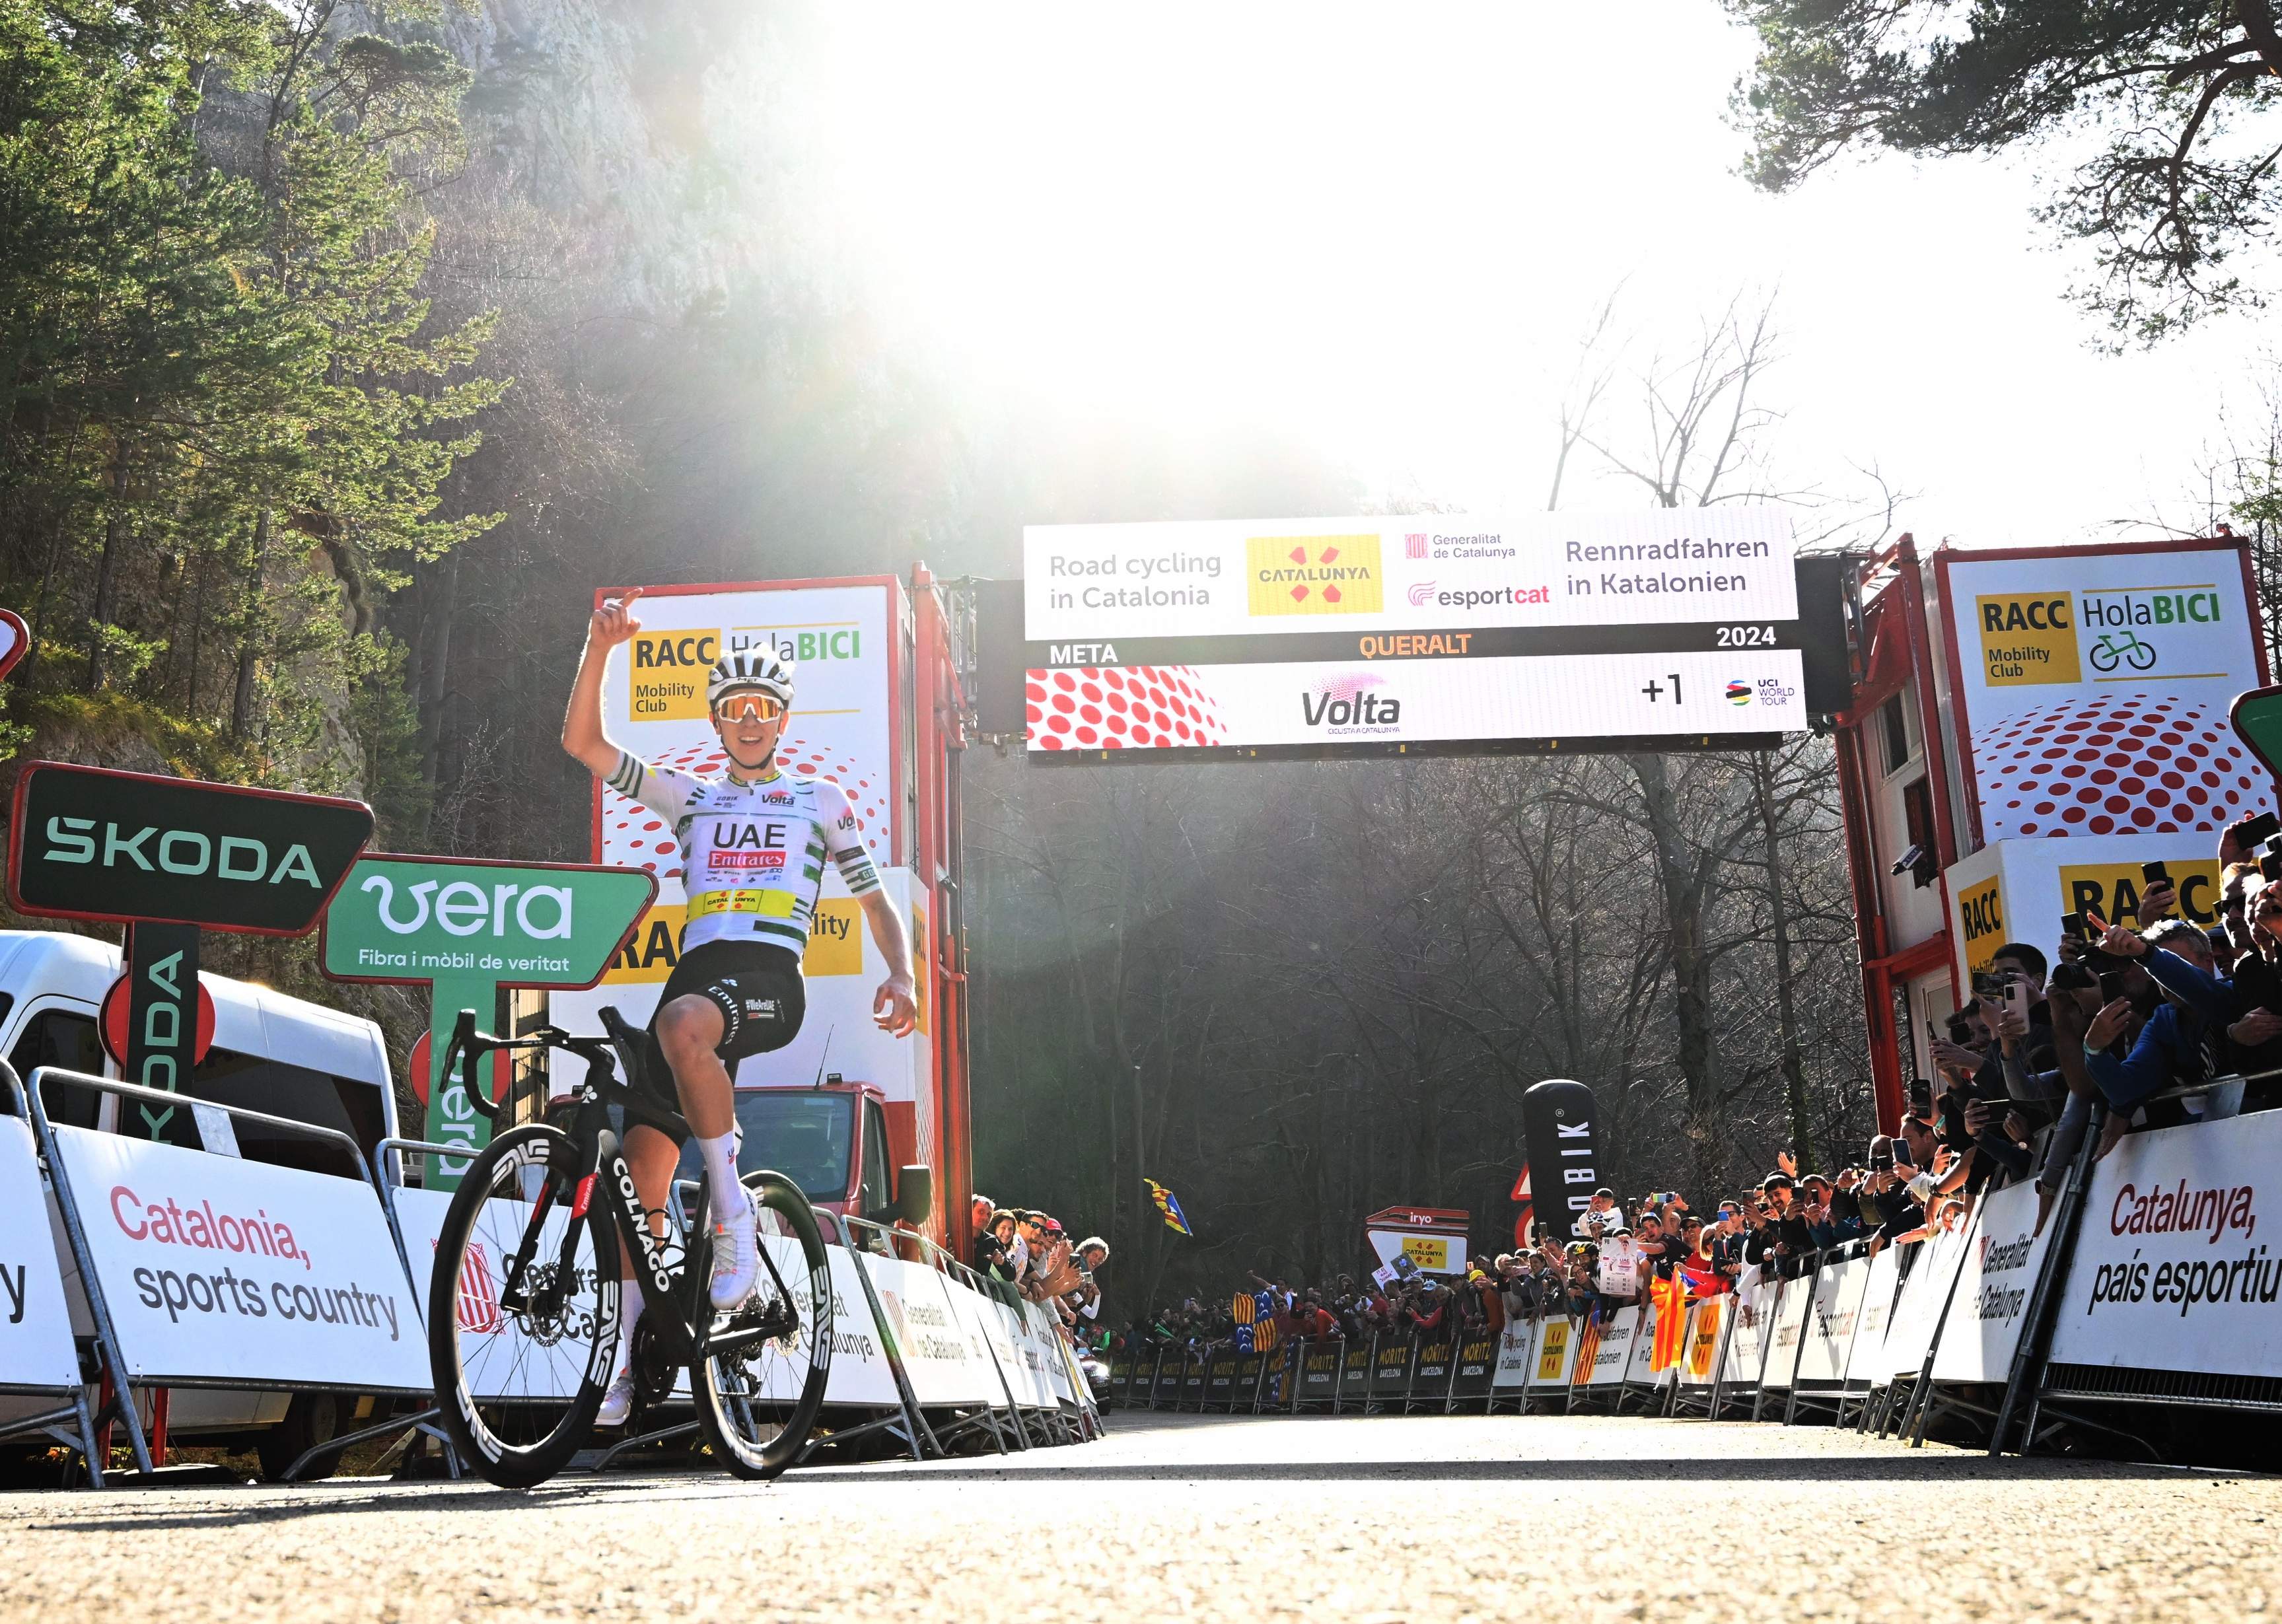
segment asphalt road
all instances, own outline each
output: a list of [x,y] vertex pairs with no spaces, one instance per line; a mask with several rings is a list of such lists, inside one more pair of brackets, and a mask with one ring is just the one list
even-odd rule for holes
[[534,1493],[348,1479],[309,1487],[0,1495],[0,1593],[7,1617],[55,1624],[246,1620],[398,1621],[656,1616],[691,1620],[1164,1620],[1171,1618],[1576,1620],[2235,1620],[2263,1615],[2282,1590],[2282,1479],[2061,1461],[2000,1462],[1935,1445],[1917,1451],[1823,1430],[1615,1418],[1237,1418],[1113,1415],[1109,1440],[1014,1457],[811,1470],[760,1488],[707,1474],[568,1476]]

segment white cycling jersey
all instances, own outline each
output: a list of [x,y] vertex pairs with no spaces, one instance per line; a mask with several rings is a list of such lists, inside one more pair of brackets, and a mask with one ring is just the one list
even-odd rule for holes
[[608,784],[668,820],[679,843],[687,908],[681,952],[714,941],[753,941],[803,953],[827,856],[834,861],[851,895],[860,897],[879,889],[881,881],[860,835],[855,812],[845,793],[834,782],[776,772],[748,784],[651,765],[624,750]]

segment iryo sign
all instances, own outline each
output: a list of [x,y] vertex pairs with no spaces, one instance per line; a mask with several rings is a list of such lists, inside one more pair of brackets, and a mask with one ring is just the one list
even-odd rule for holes
[[[488,1126],[458,1081],[436,1075],[446,1045],[435,1035],[448,1031],[461,1009],[473,1007],[488,1025],[500,987],[586,988],[597,983],[655,896],[657,883],[650,874],[633,869],[371,854],[357,863],[324,919],[320,952],[324,975],[339,981],[428,983],[432,992],[426,1084],[428,1138],[477,1150],[486,1141]],[[454,1188],[465,1164],[444,1163],[430,1179],[431,1188]]]

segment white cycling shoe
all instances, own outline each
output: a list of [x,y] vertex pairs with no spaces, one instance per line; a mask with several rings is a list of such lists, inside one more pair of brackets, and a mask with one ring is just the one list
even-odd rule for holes
[[630,1417],[635,1399],[635,1384],[633,1373],[629,1367],[618,1371],[606,1391],[593,1424],[597,1427],[612,1428],[623,1426]]
[[749,1199],[741,1212],[713,1218],[711,1228],[712,1262],[710,1287],[710,1304],[717,1312],[726,1312],[740,1307],[754,1292],[760,1270],[757,1211]]

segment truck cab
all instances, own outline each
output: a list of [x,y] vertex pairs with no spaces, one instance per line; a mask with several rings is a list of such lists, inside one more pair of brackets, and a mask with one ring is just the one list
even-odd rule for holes
[[[934,1205],[931,1169],[912,1163],[908,1111],[892,1110],[881,1088],[829,1074],[815,1084],[802,1086],[739,1086],[734,1096],[741,1137],[739,1171],[772,1169],[791,1178],[820,1212],[881,1223],[923,1222]],[[676,1177],[694,1180],[698,1175],[695,1142],[685,1147]]]

